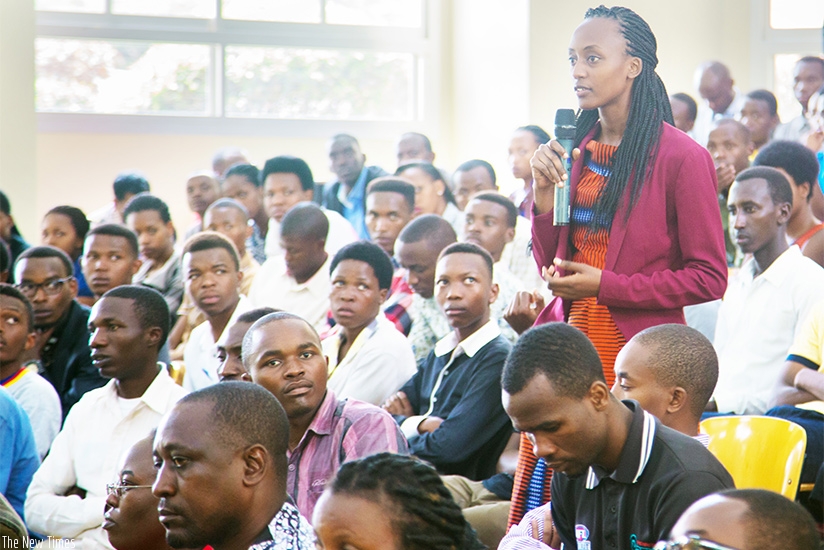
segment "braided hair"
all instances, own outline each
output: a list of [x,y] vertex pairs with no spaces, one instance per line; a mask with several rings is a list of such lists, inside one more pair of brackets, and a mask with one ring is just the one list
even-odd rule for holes
[[[585,19],[597,17],[614,19],[619,23],[622,35],[627,41],[627,54],[642,59],[642,70],[632,84],[630,108],[625,131],[613,159],[609,179],[594,206],[593,220],[612,220],[624,196],[628,183],[631,191],[630,211],[639,197],[644,181],[654,162],[664,121],[673,124],[671,105],[663,82],[655,71],[657,64],[657,41],[649,26],[640,16],[630,9],[618,6],[609,8],[603,5],[586,11]],[[577,121],[576,146],[580,145],[585,136],[589,133],[600,117],[597,109],[579,111]]]
[[402,550],[480,550],[486,548],[479,540],[434,468],[413,457],[388,453],[381,453],[343,464],[328,489],[334,494],[344,494],[369,498],[378,501],[385,499],[390,503],[389,509],[395,510],[396,516],[392,523],[398,529]]

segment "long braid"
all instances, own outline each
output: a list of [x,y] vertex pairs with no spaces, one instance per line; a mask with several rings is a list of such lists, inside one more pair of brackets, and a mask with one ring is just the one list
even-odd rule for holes
[[384,499],[389,501],[391,508],[399,512],[393,523],[399,527],[403,550],[480,550],[486,548],[479,540],[434,468],[414,458],[390,453],[381,453],[343,464],[329,488],[332,492],[358,496],[370,496],[379,502]]
[[[630,202],[627,216],[636,202],[657,154],[663,121],[673,124],[671,107],[665,87],[655,70],[658,63],[657,54],[657,42],[648,24],[632,10],[622,7],[607,8],[603,5],[586,11],[585,18],[599,17],[615,19],[620,25],[622,34],[627,41],[627,54],[642,59],[642,70],[633,83],[631,94],[631,102],[625,131],[614,157],[607,183],[594,205],[593,220],[612,220],[624,198],[626,187],[630,183]],[[598,110],[584,110],[579,112],[577,121],[576,146],[580,144],[598,120]]]

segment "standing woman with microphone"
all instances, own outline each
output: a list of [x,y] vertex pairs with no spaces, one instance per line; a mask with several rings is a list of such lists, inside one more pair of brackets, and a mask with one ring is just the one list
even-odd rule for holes
[[[610,386],[614,381],[613,366],[616,354],[633,335],[650,326],[668,323],[685,323],[682,307],[723,297],[727,274],[722,224],[717,205],[715,168],[708,152],[673,125],[670,103],[663,83],[655,71],[657,42],[648,24],[630,8],[601,6],[587,11],[585,19],[573,33],[568,51],[579,108],[571,174],[568,179],[564,167],[564,148],[555,140],[539,147],[531,161],[534,183],[533,254],[555,298],[539,316],[537,323],[564,319],[587,334],[597,348]],[[553,225],[554,192],[556,186],[569,186],[571,211],[569,225]]]

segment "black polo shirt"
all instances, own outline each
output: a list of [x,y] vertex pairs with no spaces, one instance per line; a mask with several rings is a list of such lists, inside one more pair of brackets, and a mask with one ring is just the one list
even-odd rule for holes
[[586,474],[573,478],[561,473],[553,475],[551,486],[553,520],[566,548],[572,550],[620,549],[635,550],[653,547],[658,540],[666,539],[671,529],[680,516],[692,503],[706,495],[734,487],[733,480],[727,471],[701,443],[692,438],[664,426],[654,417],[641,409],[636,401],[623,402],[633,413],[632,423],[616,470],[611,473],[592,465]]

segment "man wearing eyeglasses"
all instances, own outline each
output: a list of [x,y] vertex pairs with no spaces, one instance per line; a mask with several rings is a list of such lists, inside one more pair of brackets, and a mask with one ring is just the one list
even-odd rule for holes
[[27,249],[17,260],[14,269],[16,286],[32,303],[34,314],[34,325],[37,335],[36,344],[27,356],[27,363],[36,365],[40,374],[50,382],[59,394],[64,419],[72,406],[87,392],[104,385],[106,381],[92,364],[88,328],[89,309],[76,302],[77,286],[72,261],[63,251],[51,246],[38,246]]

